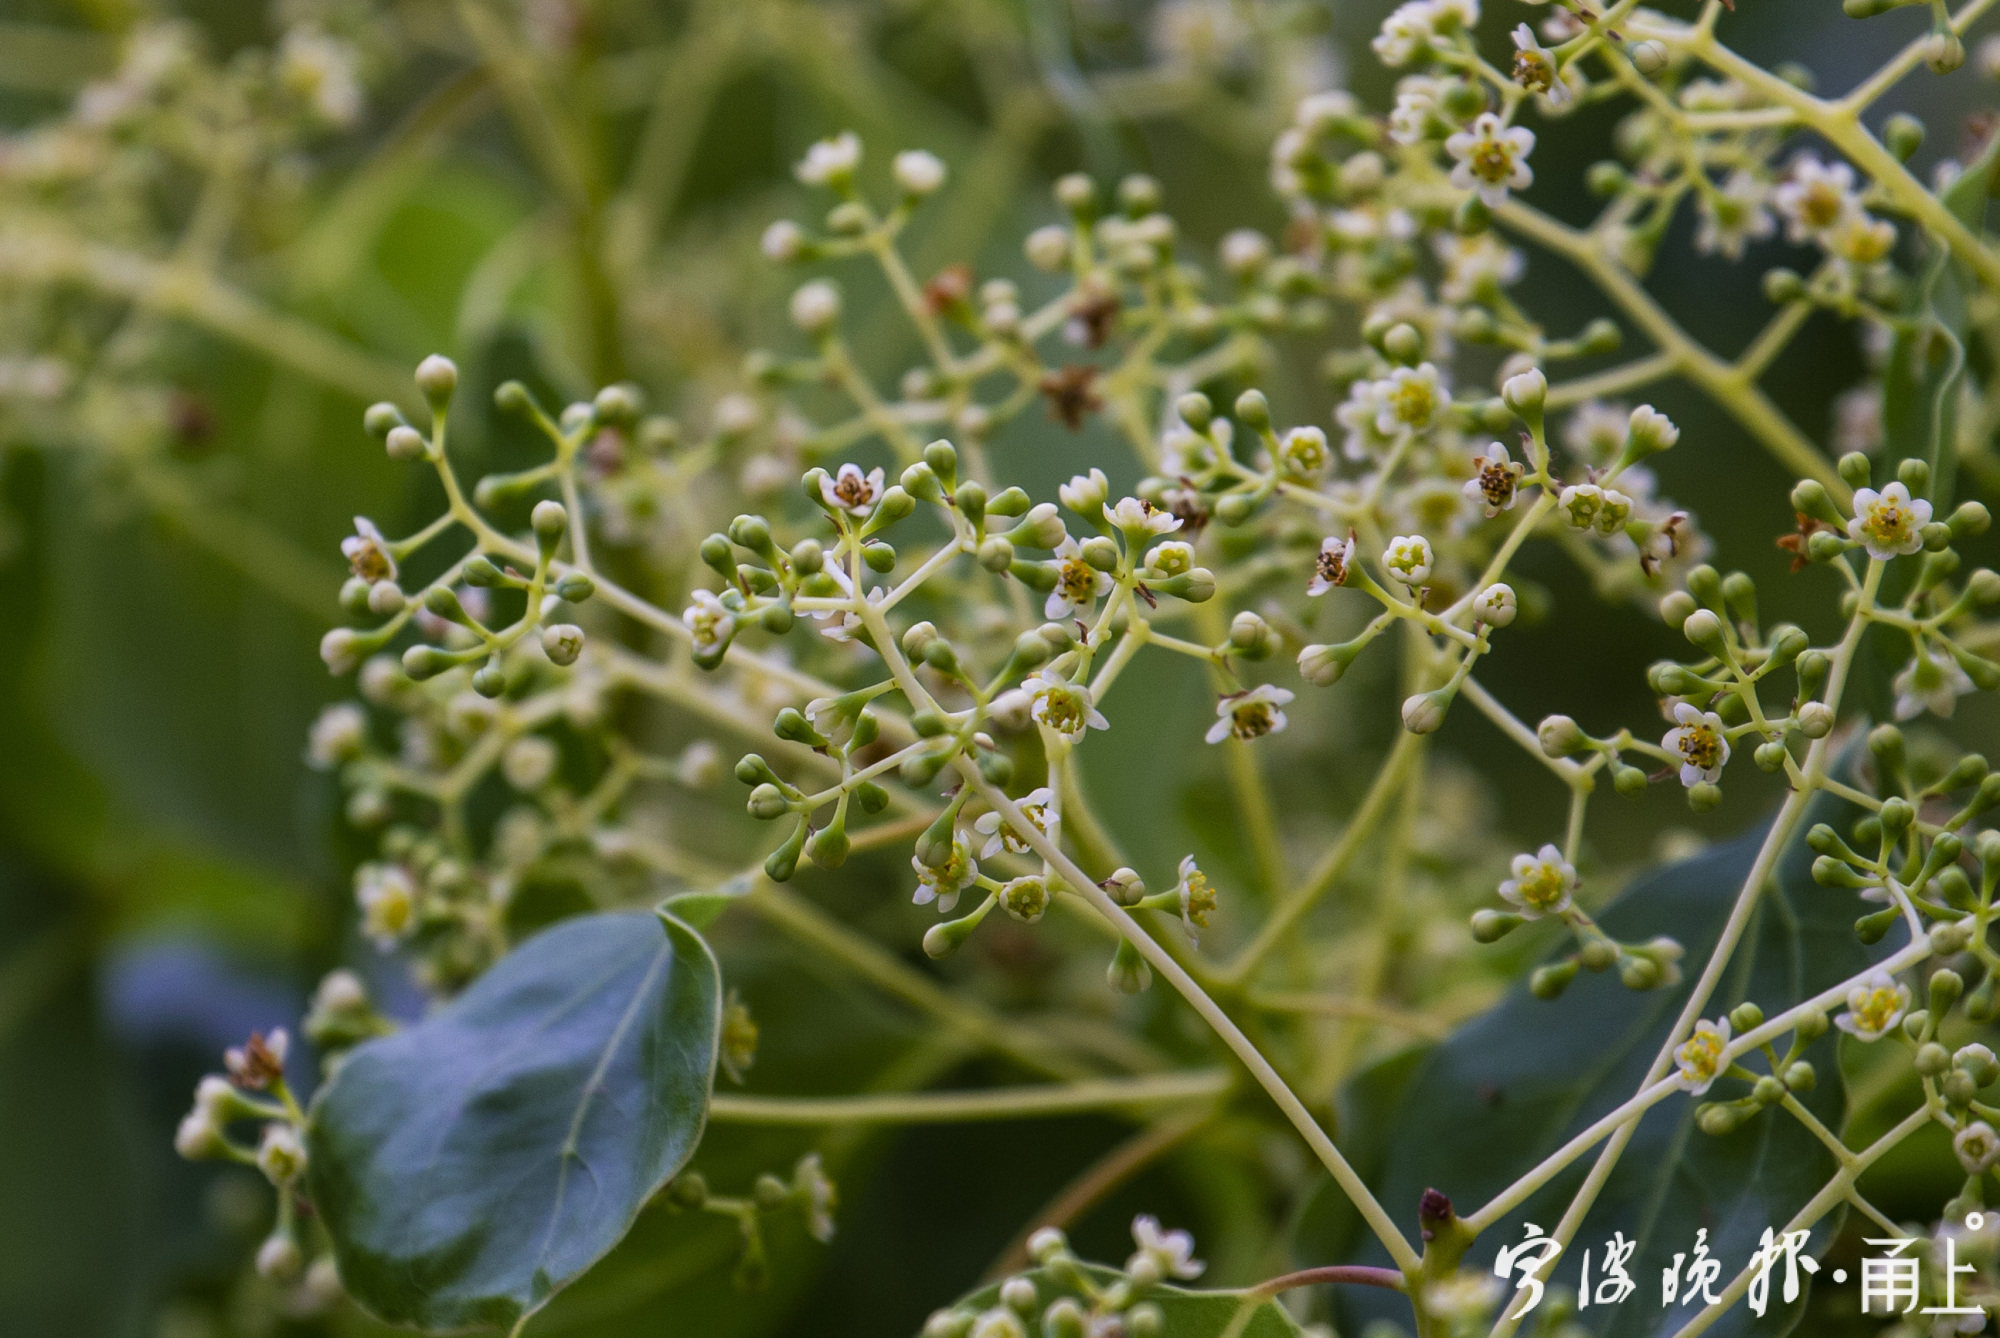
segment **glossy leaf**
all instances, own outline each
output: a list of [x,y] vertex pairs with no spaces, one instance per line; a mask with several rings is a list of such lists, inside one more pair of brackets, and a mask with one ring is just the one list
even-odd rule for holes
[[593,1264],[627,1233],[636,1214],[684,1163],[700,1138],[713,1079],[720,1002],[718,970],[701,937],[672,917],[637,911],[569,919],[523,943],[452,1003],[415,1027],[357,1048],[313,1104],[308,1131],[311,1194],[334,1239],[343,1282],[360,1302],[385,1319],[432,1329],[514,1324]]
[[[1161,1285],[1148,1292],[1144,1299],[1158,1306],[1164,1323],[1158,1331],[1160,1338],[1296,1338],[1305,1331],[1275,1299],[1255,1296],[1239,1290],[1193,1290]],[[1083,1300],[1083,1293],[1061,1282],[1045,1270],[1034,1270],[1023,1275],[1035,1282],[1041,1307],[1065,1295]],[[957,1307],[981,1311],[999,1305],[1000,1284],[993,1284],[962,1299]],[[1102,1289],[1120,1277],[1115,1270],[1094,1266],[1085,1266],[1092,1281]]]
[[[1463,1213],[1478,1208],[1571,1137],[1636,1092],[1688,994],[1689,984],[1642,994],[1625,989],[1613,976],[1584,974],[1557,1001],[1542,1001],[1521,989],[1429,1051],[1397,1057],[1357,1077],[1344,1098],[1342,1129],[1383,1132],[1377,1145],[1356,1148],[1371,1183],[1386,1205],[1409,1221],[1425,1188],[1440,1188]],[[1700,1307],[1661,1307],[1660,1275],[1675,1253],[1692,1251],[1699,1227],[1723,1269],[1718,1291],[1749,1259],[1765,1226],[1781,1227],[1835,1171],[1829,1152],[1799,1121],[1770,1110],[1726,1137],[1711,1137],[1693,1128],[1697,1100],[1677,1093],[1648,1112],[1554,1276],[1556,1285],[1576,1288],[1583,1249],[1593,1250],[1593,1277],[1600,1277],[1604,1243],[1617,1230],[1639,1243],[1628,1270],[1641,1289],[1621,1305],[1586,1308],[1577,1317],[1589,1333],[1625,1337],[1672,1334]],[[1793,840],[1707,1013],[1711,1018],[1748,999],[1772,1012],[1863,970],[1870,959],[1851,929],[1860,904],[1853,892],[1819,887],[1809,878],[1810,850]],[[1608,932],[1629,941],[1669,933],[1687,948],[1690,983],[1706,961],[1765,835],[1763,829],[1640,878],[1599,917]],[[1573,1164],[1478,1241],[1466,1266],[1481,1270],[1532,1221],[1552,1231],[1596,1157],[1594,1152]],[[1329,1194],[1309,1214],[1299,1236],[1303,1262],[1383,1262],[1351,1227],[1351,1214]],[[1846,1104],[1831,1033],[1808,1052],[1820,1083],[1800,1100],[1830,1127],[1840,1128]],[[1739,1304],[1707,1331],[1712,1335],[1782,1334],[1796,1322],[1804,1300],[1788,1308],[1775,1298],[1762,1321]],[[1397,1316],[1400,1302],[1344,1288],[1338,1300],[1350,1320]],[[1743,1094],[1743,1084],[1725,1079],[1708,1096],[1725,1099]],[[1814,1233],[1815,1250],[1828,1239],[1831,1217]],[[1809,817],[1833,821],[1832,804]]]

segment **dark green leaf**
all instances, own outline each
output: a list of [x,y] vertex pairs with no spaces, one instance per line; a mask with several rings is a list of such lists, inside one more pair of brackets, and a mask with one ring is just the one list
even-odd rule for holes
[[717,965],[701,937],[671,917],[638,911],[569,919],[522,944],[452,1003],[419,1025],[356,1049],[314,1103],[308,1128],[311,1194],[334,1239],[343,1282],[358,1300],[384,1318],[432,1329],[515,1323],[596,1262],[625,1235],[638,1211],[686,1161],[701,1135],[713,1078],[720,1002]]
[[[1234,1290],[1189,1290],[1162,1285],[1148,1292],[1145,1299],[1159,1306],[1164,1321],[1159,1338],[1295,1338],[1305,1331],[1277,1301]],[[1070,1296],[1088,1302],[1081,1293],[1040,1269],[1024,1275],[1036,1283],[1040,1304],[1045,1307],[1059,1297]],[[999,1305],[999,1283],[965,1296],[957,1306],[980,1311]],[[1087,1265],[1086,1272],[1101,1289],[1116,1281],[1119,1275],[1111,1269]]]
[[[1584,974],[1557,1002],[1539,1001],[1521,989],[1413,1062],[1403,1055],[1358,1078],[1345,1096],[1342,1128],[1391,1130],[1384,1146],[1363,1150],[1370,1182],[1390,1210],[1412,1221],[1420,1193],[1436,1186],[1464,1212],[1475,1210],[1578,1132],[1637,1091],[1690,987],[1638,993],[1627,990],[1613,977]],[[1802,1124],[1780,1111],[1768,1111],[1731,1135],[1715,1139],[1692,1127],[1697,1100],[1676,1094],[1646,1114],[1554,1278],[1574,1289],[1583,1248],[1601,1260],[1603,1243],[1617,1230],[1640,1243],[1628,1270],[1641,1289],[1622,1305],[1583,1310],[1578,1318],[1592,1334],[1630,1336],[1673,1333],[1694,1313],[1687,1305],[1662,1309],[1658,1281],[1674,1253],[1692,1251],[1697,1229],[1705,1226],[1725,1283],[1748,1261],[1765,1226],[1780,1228],[1835,1171],[1830,1153]],[[1863,970],[1869,959],[1851,931],[1859,903],[1853,893],[1818,887],[1809,876],[1811,852],[1797,839],[1788,848],[1707,1014],[1714,1016],[1747,999],[1772,1012]],[[1627,941],[1669,933],[1687,948],[1691,981],[1707,958],[1765,835],[1762,830],[1641,878],[1600,917],[1607,931]],[[1524,1222],[1553,1229],[1595,1158],[1593,1152],[1571,1166],[1478,1242],[1467,1266],[1488,1269],[1498,1247],[1522,1239]],[[1327,1195],[1301,1226],[1302,1263],[1336,1263],[1355,1250],[1369,1263],[1345,1211]],[[1809,1054],[1821,1081],[1802,1101],[1828,1126],[1840,1128],[1846,1103],[1831,1039],[1822,1039]],[[1739,1305],[1708,1331],[1711,1335],[1781,1334],[1795,1324],[1803,1302],[1788,1309],[1775,1300],[1762,1322]],[[1397,1316],[1400,1302],[1345,1288],[1338,1299],[1350,1317]],[[1725,1079],[1709,1097],[1741,1096],[1744,1085]],[[1824,803],[1808,819],[1833,820],[1835,806]],[[1815,1248],[1826,1240],[1830,1218],[1815,1235]]]

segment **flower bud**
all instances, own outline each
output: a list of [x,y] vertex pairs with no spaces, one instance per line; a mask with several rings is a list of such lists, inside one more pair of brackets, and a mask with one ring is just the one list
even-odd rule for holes
[[1726,647],[1723,626],[1719,617],[1711,610],[1699,607],[1684,620],[1681,631],[1692,644],[1713,655],[1721,655]]
[[1589,746],[1587,737],[1575,721],[1567,715],[1556,714],[1546,717],[1537,728],[1537,739],[1544,754],[1553,759],[1569,757],[1585,750]]
[[1547,380],[1540,368],[1531,368],[1508,379],[1501,388],[1502,398],[1509,408],[1531,424],[1539,422],[1547,391]]
[[1401,709],[1401,718],[1405,729],[1414,734],[1429,734],[1440,728],[1455,696],[1455,689],[1446,687],[1412,695],[1405,700]]
[[1518,614],[1518,599],[1513,589],[1505,583],[1496,583],[1485,588],[1473,601],[1472,608],[1475,618],[1494,627],[1507,627],[1514,622]]
[[947,176],[947,166],[936,155],[924,150],[907,150],[897,154],[893,160],[892,173],[897,186],[907,195],[916,198],[928,196],[943,186]]
[[455,392],[459,378],[458,369],[453,361],[441,355],[434,354],[422,360],[416,369],[415,378],[417,386],[434,407],[438,406],[449,400]]
[[423,458],[428,449],[426,440],[418,430],[406,424],[398,424],[389,430],[384,439],[384,448],[390,459],[400,462],[408,462]]
[[585,643],[585,634],[581,628],[573,624],[554,624],[544,629],[541,635],[541,644],[548,659],[555,665],[566,666],[574,664],[582,653]]
[[1146,886],[1138,873],[1128,867],[1120,866],[1101,885],[1114,902],[1123,906],[1136,905],[1146,895]]
[[829,281],[815,280],[802,286],[794,292],[789,305],[789,314],[794,325],[808,335],[819,336],[831,330],[839,319],[841,308],[840,296],[837,288]]
[[255,1257],[255,1268],[260,1276],[275,1281],[286,1281],[298,1276],[303,1264],[302,1253],[296,1240],[287,1232],[281,1231],[270,1236],[261,1245]]

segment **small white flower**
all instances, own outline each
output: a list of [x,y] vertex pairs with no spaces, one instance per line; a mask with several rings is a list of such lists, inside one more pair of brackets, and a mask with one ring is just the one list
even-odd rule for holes
[[1176,891],[1185,932],[1191,941],[1198,941],[1198,930],[1208,927],[1219,900],[1211,880],[1197,867],[1194,855],[1188,854],[1179,864]]
[[1566,106],[1573,98],[1574,92],[1565,80],[1554,55],[1537,41],[1531,28],[1525,22],[1518,25],[1512,35],[1516,50],[1511,71],[1514,81],[1523,88],[1545,96],[1550,104],[1556,107]]
[[1372,48],[1384,65],[1394,68],[1406,65],[1421,52],[1429,49],[1436,37],[1434,24],[1435,8],[1426,0],[1407,0],[1385,19],[1378,34],[1371,41]]
[[852,177],[862,158],[862,143],[853,131],[845,131],[834,137],[814,143],[793,170],[802,183],[810,185],[828,185],[846,181]]
[[867,516],[884,491],[885,471],[878,467],[864,474],[858,465],[844,462],[835,475],[822,477],[819,484],[822,500],[829,509],[841,510],[858,517]]
[[1518,599],[1512,587],[1505,583],[1494,583],[1481,591],[1473,601],[1472,609],[1475,617],[1480,621],[1494,627],[1505,627],[1510,625],[1518,615]]
[[1565,423],[1561,434],[1564,445],[1587,463],[1600,464],[1610,462],[1622,448],[1628,431],[1630,412],[1624,405],[1592,399],[1577,406]]
[[1900,1023],[1910,1004],[1912,995],[1909,987],[1898,982],[1885,971],[1878,970],[1849,990],[1847,997],[1848,1011],[1834,1018],[1835,1026],[1864,1042],[1879,1040]]
[[954,838],[950,855],[943,869],[934,869],[913,855],[911,863],[918,877],[918,885],[913,895],[914,904],[921,906],[935,903],[940,914],[948,914],[954,909],[963,891],[973,883],[978,874],[977,862],[964,841]]
[[1218,719],[1206,733],[1206,741],[1213,744],[1232,736],[1247,741],[1284,730],[1288,722],[1283,706],[1293,700],[1294,694],[1286,689],[1266,684],[1243,692],[1222,697],[1217,704]]
[[1087,474],[1074,476],[1058,488],[1059,499],[1066,508],[1079,515],[1087,515],[1092,511],[1102,507],[1108,494],[1108,479],[1101,469],[1092,467]]
[[1787,238],[1794,242],[1805,242],[1831,230],[1835,225],[1861,211],[1852,168],[1843,161],[1828,165],[1809,155],[1802,155],[1793,161],[1785,180],[1772,193],[1772,203],[1787,223]]
[[1923,547],[1921,528],[1932,520],[1932,505],[1925,499],[1913,499],[1902,481],[1893,481],[1879,492],[1868,488],[1857,489],[1853,499],[1854,515],[1848,526],[1848,537],[1865,546],[1871,557],[1880,560],[1915,553]]
[[1204,1263],[1193,1258],[1194,1242],[1191,1234],[1184,1230],[1163,1231],[1157,1218],[1142,1215],[1133,1219],[1132,1230],[1136,1251],[1127,1265],[1127,1272],[1134,1271],[1134,1266],[1142,1259],[1163,1278],[1190,1279],[1200,1276],[1205,1267]]
[[1325,432],[1316,426],[1300,426],[1289,429],[1279,441],[1278,462],[1287,475],[1295,479],[1309,482],[1322,477],[1330,466],[1331,458]]
[[1170,540],[1159,544],[1150,550],[1145,559],[1145,572],[1150,577],[1163,579],[1185,574],[1194,569],[1195,555],[1192,546],[1182,541]]
[[1147,537],[1163,535],[1181,529],[1182,521],[1172,513],[1140,498],[1128,496],[1121,499],[1114,506],[1107,504],[1102,508],[1105,519],[1122,531]]
[[1510,191],[1524,189],[1533,182],[1533,174],[1526,161],[1535,144],[1535,134],[1524,127],[1505,127],[1495,113],[1484,112],[1475,119],[1470,129],[1446,138],[1445,148],[1457,162],[1451,170],[1451,183],[1460,189],[1475,190],[1488,205],[1497,206],[1505,201]]
[[789,305],[789,314],[795,326],[807,334],[818,335],[832,328],[838,320],[841,310],[840,292],[832,283],[825,280],[815,280],[803,285],[794,292]]
[[341,550],[348,561],[353,575],[372,585],[385,580],[393,581],[398,576],[398,567],[387,540],[377,526],[366,517],[356,516],[354,520],[355,534],[342,541]]
[[[975,831],[986,838],[979,852],[980,859],[992,859],[1004,852],[1025,856],[1032,850],[1026,839],[1005,823],[997,811],[989,811],[980,815],[974,824]],[[1016,804],[1022,815],[1038,831],[1055,841],[1059,825],[1059,815],[1055,812],[1053,794],[1049,787],[1043,786],[1033,790]]]
[[1435,425],[1451,402],[1450,394],[1443,384],[1438,369],[1426,361],[1413,368],[1397,367],[1388,377],[1374,383],[1375,429],[1386,438],[1404,430],[1421,432]]
[[1705,1093],[1722,1072],[1725,1065],[1725,1052],[1732,1032],[1727,1018],[1718,1023],[1702,1020],[1697,1022],[1690,1038],[1675,1051],[1679,1085],[1696,1096]]
[[1866,267],[1875,265],[1886,259],[1894,246],[1897,234],[1894,224],[1861,212],[1849,216],[1821,236],[1821,241],[1832,254],[1857,266]]
[[1438,294],[1448,302],[1463,304],[1495,296],[1504,288],[1518,282],[1525,272],[1525,259],[1518,249],[1508,245],[1490,230],[1471,237],[1448,233],[1434,238],[1433,248],[1445,267],[1445,275],[1439,286]]
[[1031,696],[1033,719],[1071,743],[1078,742],[1089,728],[1108,729],[1108,720],[1095,708],[1089,687],[1070,683],[1058,675],[1049,672],[1025,680],[1021,687]]
[[688,628],[694,650],[701,655],[713,654],[726,645],[734,633],[736,625],[734,615],[713,592],[697,588],[692,594],[692,603],[682,611],[682,620]]
[[1087,616],[1094,608],[1097,600],[1111,589],[1113,583],[1110,575],[1092,566],[1085,560],[1078,542],[1072,537],[1065,537],[1055,550],[1054,557],[1057,567],[1056,585],[1045,600],[1044,617],[1051,620],[1060,620],[1076,612]]
[[1662,746],[1669,753],[1681,759],[1679,774],[1682,785],[1691,788],[1698,784],[1716,782],[1729,758],[1730,750],[1720,716],[1712,712],[1704,713],[1691,703],[1679,702],[1674,705],[1674,716],[1677,726],[1663,737]]
[[1627,420],[1627,430],[1630,440],[1645,452],[1657,452],[1671,448],[1679,439],[1680,431],[1670,418],[1650,405],[1643,404],[1633,409]]
[[1520,463],[1512,461],[1509,452],[1502,443],[1496,441],[1489,444],[1483,453],[1473,458],[1474,475],[1464,484],[1463,492],[1468,499],[1480,505],[1489,519],[1512,508],[1517,498],[1518,484],[1526,468]]
[[[1954,1151],[1967,1173],[1974,1176],[1982,1175],[2000,1159],[2000,1136],[1986,1121],[1973,1121],[1954,1135],[1953,1142]],[[1978,1332],[1980,1329],[1961,1330],[1965,1332]],[[1981,1328],[1985,1318],[1981,1314]]]
[[1335,586],[1345,585],[1350,578],[1355,542],[1354,534],[1351,529],[1344,539],[1328,536],[1323,541],[1315,563],[1314,573],[1305,592],[1310,596],[1319,596]]
[[345,702],[332,705],[323,710],[311,727],[307,756],[309,764],[316,770],[329,770],[359,755],[365,747],[367,736],[367,719],[362,709],[355,703]]
[[1703,254],[1719,253],[1731,260],[1740,259],[1748,242],[1768,238],[1775,232],[1775,221],[1765,204],[1771,192],[1762,180],[1746,169],[1736,169],[1716,192],[1702,192],[1698,197],[1700,220],[1695,241],[1696,249]]
[[789,263],[799,258],[805,248],[806,238],[802,229],[795,222],[780,219],[769,224],[761,235],[760,249],[766,258],[776,263]]
[[356,874],[356,898],[362,914],[362,930],[384,951],[391,949],[414,928],[416,887],[410,876],[400,865],[377,863],[361,865]]
[[1926,648],[1918,653],[1904,670],[1896,675],[1891,685],[1895,693],[1894,714],[1898,721],[1911,719],[1927,711],[1942,718],[1948,718],[1954,713],[1957,697],[1973,692],[1975,685],[1967,674],[1947,652]]
[[273,1184],[281,1187],[292,1183],[304,1169],[307,1158],[306,1151],[296,1129],[290,1123],[274,1120],[264,1126],[257,1154],[258,1166]]
[[1553,844],[1546,844],[1534,855],[1522,854],[1515,856],[1511,864],[1512,877],[1499,883],[1499,895],[1529,918],[1560,914],[1571,906],[1574,892],[1580,884],[1576,869],[1562,857],[1562,852]]
[[1407,147],[1422,142],[1430,132],[1432,124],[1438,115],[1439,86],[1437,81],[1427,76],[1411,76],[1398,83],[1396,101],[1389,118],[1391,139]]
[[943,161],[934,154],[924,150],[906,150],[897,154],[893,162],[893,174],[898,187],[911,196],[928,196],[940,188],[946,180],[947,170]]
[[1001,909],[1016,920],[1030,924],[1038,922],[1044,915],[1053,898],[1049,880],[1039,875],[1024,875],[1010,880],[999,889],[996,899]]
[[1433,549],[1427,539],[1420,535],[1395,536],[1381,556],[1382,565],[1391,575],[1404,584],[1413,587],[1421,585],[1430,575],[1434,561]]

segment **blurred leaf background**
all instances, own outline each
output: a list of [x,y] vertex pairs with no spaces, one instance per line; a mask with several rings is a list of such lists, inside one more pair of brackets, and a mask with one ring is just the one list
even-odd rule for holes
[[[340,691],[314,654],[341,576],[336,545],[358,512],[397,532],[429,518],[437,502],[358,431],[369,398],[411,399],[406,370],[433,350],[458,358],[474,405],[514,374],[571,396],[623,376],[695,421],[737,386],[744,351],[782,340],[787,278],[757,254],[761,227],[806,203],[788,168],[812,139],[853,127],[878,163],[897,147],[929,147],[952,163],[954,183],[913,233],[919,275],[965,259],[983,275],[1018,273],[1020,236],[1054,214],[1047,187],[1063,171],[1154,173],[1197,254],[1232,226],[1284,227],[1265,180],[1264,151],[1298,94],[1343,82],[1380,107],[1392,81],[1365,49],[1387,3],[1064,0],[485,0],[265,5],[247,0],[9,0],[0,29],[0,368],[53,346],[76,375],[58,416],[0,376],[0,1133],[0,1334],[168,1338],[366,1330],[356,1318],[300,1319],[240,1268],[269,1208],[250,1175],[181,1165],[168,1139],[196,1078],[250,1028],[295,1023],[314,980],[337,962],[372,957],[353,937],[349,873],[360,848],[343,829],[335,785],[302,764],[306,725]],[[531,1327],[534,1335],[873,1335],[914,1331],[929,1308],[975,1284],[1032,1212],[1130,1131],[1106,1117],[832,1136],[825,1150],[844,1192],[840,1239],[825,1251],[788,1225],[774,1240],[773,1285],[748,1298],[728,1285],[729,1227],[652,1210],[613,1258]],[[185,22],[219,71],[303,17],[355,35],[367,54],[367,104],[356,127],[300,144],[296,190],[241,217],[204,267],[238,305],[185,303],[161,277],[196,203],[147,194],[139,224],[37,194],[24,145],[113,69],[130,34],[166,17]],[[916,1074],[1019,1080],[992,1061],[971,1062],[895,1003],[733,919],[717,932],[730,982],[755,1002],[765,1041],[758,1076],[777,1090],[825,1093]],[[1595,726],[1648,718],[1642,666],[1664,648],[1660,627],[1633,609],[1602,610],[1574,574],[1529,563],[1556,598],[1552,618],[1495,654],[1489,684],[1528,720],[1560,708]],[[1696,397],[1661,399],[1685,429],[1662,480],[1766,591],[1766,608],[1823,632],[1828,609],[1770,543],[1789,524],[1782,473]],[[1209,1136],[1242,1144],[1240,1159],[1167,1158],[1085,1221],[1084,1252],[1113,1256],[1133,1210],[1194,1227],[1219,1275],[1283,1256],[1256,1164],[1282,1172],[1298,1154],[1246,1120]],[[1794,57],[1840,88],[1924,20],[1919,12],[1853,25],[1833,5],[1748,4],[1724,36],[1766,62]],[[1084,752],[1113,828],[1139,844],[1168,811],[1226,863],[1229,833],[1207,820],[1190,769],[1126,729]],[[1652,287],[1694,332],[1732,350],[1766,315],[1755,283],[1670,241]],[[1800,339],[1773,374],[1773,394],[1808,433],[1825,440],[1832,398],[1862,367],[1851,334],[1825,322]],[[1135,473],[1107,436],[1071,437],[1031,414],[995,451],[1004,477],[1043,492],[1087,462]],[[1536,829],[1550,804],[1528,762],[1469,718],[1446,749],[1488,779],[1495,830]],[[1369,757],[1395,726],[1387,709],[1312,714],[1320,751],[1289,754],[1304,807],[1338,815],[1358,783],[1322,769],[1327,743]],[[918,926],[882,860],[805,890],[913,959]],[[1643,862],[1669,827],[1720,837],[1751,825],[1759,805],[1742,796],[1713,822],[1657,805],[1595,808],[1606,858]],[[1588,216],[1581,169],[1609,150],[1606,117],[1549,126],[1536,158],[1538,199],[1572,220]],[[1934,159],[1991,96],[1971,67],[1948,79],[1919,78],[1890,102],[1929,121]],[[711,1182],[743,1181],[806,1150],[803,1134],[723,1127],[702,1148]],[[1552,329],[1578,326],[1601,308],[1579,278],[1536,256],[1527,285]],[[847,295],[876,371],[893,376],[909,350],[883,294],[854,282]],[[1324,421],[1328,406],[1307,347],[1273,368],[1274,397],[1290,421]],[[138,278],[50,269],[49,237],[114,253]],[[521,446],[475,407],[458,439],[478,466]],[[1160,701],[1206,710],[1201,682],[1168,666],[1143,682]],[[1965,744],[1992,734],[1992,707],[1971,702]],[[1489,37],[1536,12],[1494,0]],[[1599,655],[1546,654],[1588,625]],[[1193,1050],[1169,1010],[1150,1041]],[[1931,1186],[1912,1172],[1903,1201],[1919,1212]]]

